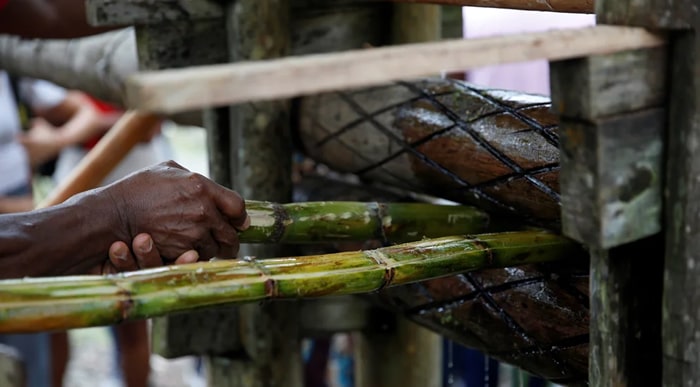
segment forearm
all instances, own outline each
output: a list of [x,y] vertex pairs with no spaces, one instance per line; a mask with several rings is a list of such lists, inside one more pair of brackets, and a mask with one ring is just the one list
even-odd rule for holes
[[23,212],[30,211],[33,207],[33,198],[30,196],[25,196],[21,197],[0,197],[0,214]]
[[89,109],[84,109],[79,111],[67,122],[58,128],[59,134],[59,139],[61,148],[68,146],[82,144],[96,137],[105,133],[110,127],[100,116],[98,113]]
[[77,197],[64,204],[42,210],[16,214],[0,215],[0,278],[11,278],[73,274],[85,273],[89,268],[93,267],[106,257],[108,249],[111,243],[124,237],[112,230],[118,229],[116,215],[109,195],[101,195],[93,191]]

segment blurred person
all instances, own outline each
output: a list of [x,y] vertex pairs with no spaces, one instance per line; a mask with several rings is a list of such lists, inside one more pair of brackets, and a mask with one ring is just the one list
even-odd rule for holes
[[[28,211],[34,208],[32,193],[31,171],[29,160],[24,148],[18,139],[22,126],[18,101],[22,100],[35,108],[49,108],[59,104],[62,98],[62,93],[56,94],[54,89],[47,83],[26,81],[14,83],[6,73],[0,71],[0,177],[0,213],[12,213]],[[51,372],[50,361],[50,342],[48,333],[38,333],[36,334],[10,335],[0,335],[0,342],[11,346],[18,350],[25,362],[27,374],[27,387],[43,387],[49,384]]]

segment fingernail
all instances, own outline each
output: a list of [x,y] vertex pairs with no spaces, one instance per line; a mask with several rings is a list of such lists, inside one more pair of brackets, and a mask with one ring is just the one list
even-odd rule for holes
[[190,253],[190,257],[188,257],[188,261],[192,263],[197,262],[199,259],[199,255],[197,251],[193,251]]
[[121,248],[114,252],[115,259],[116,258],[122,261],[126,261],[127,259],[125,250]]
[[153,246],[153,242],[152,238],[148,237],[147,240],[148,242],[146,246],[141,248],[141,252],[144,253],[148,253],[152,251]]
[[247,216],[243,224],[240,229],[240,231],[243,231],[249,228],[251,223],[251,221],[250,216]]

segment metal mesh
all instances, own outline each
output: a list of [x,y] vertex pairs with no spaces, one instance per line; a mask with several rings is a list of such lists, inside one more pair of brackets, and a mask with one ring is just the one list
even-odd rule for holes
[[[337,171],[354,173],[364,179],[465,203],[556,227],[560,209],[558,178],[559,162],[557,119],[547,98],[499,90],[488,90],[454,80],[425,80],[352,91],[329,93],[303,99],[300,108],[299,140],[310,157]],[[541,265],[479,271],[381,291],[379,299],[383,304],[456,341],[561,384],[577,385],[587,383],[589,313],[588,262],[584,260],[573,265],[569,259],[566,265]]]
[[543,97],[498,90],[488,90],[453,80],[429,80],[413,83],[403,82],[388,86],[347,92],[334,92],[304,99],[301,111],[300,139],[307,154],[334,169],[418,192],[423,192],[460,202],[476,204],[488,209],[550,223],[556,222],[559,216],[558,170],[559,164],[556,116],[549,112],[550,101]]
[[480,271],[384,290],[379,298],[392,309],[405,314],[415,321],[466,346],[478,349],[494,357],[561,384],[586,384],[587,378],[589,313],[588,308],[588,274],[586,262],[577,267],[545,266],[528,266]]

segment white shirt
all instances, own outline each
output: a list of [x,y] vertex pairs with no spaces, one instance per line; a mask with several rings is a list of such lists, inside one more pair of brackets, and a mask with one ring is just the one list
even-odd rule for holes
[[[21,130],[17,106],[13,94],[9,78],[5,72],[0,71],[0,196],[28,184],[31,176],[29,164],[25,149],[16,139]],[[18,86],[20,98],[33,108],[51,108],[61,103],[65,97],[66,90],[46,81],[26,79],[20,79]]]

